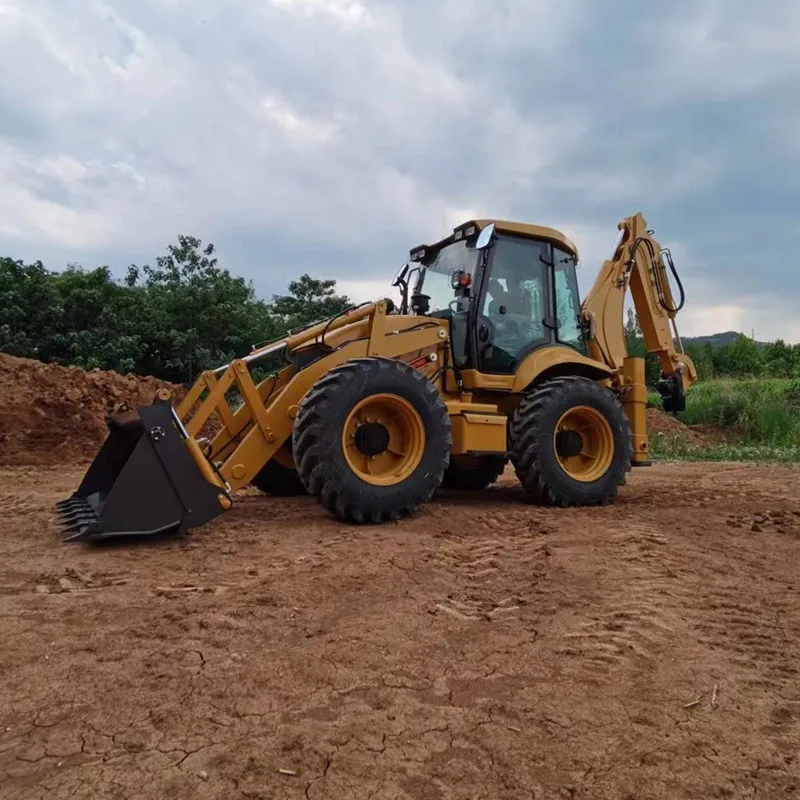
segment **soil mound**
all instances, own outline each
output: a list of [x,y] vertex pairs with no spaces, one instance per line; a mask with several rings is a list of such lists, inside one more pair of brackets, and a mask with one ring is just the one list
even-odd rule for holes
[[683,443],[691,447],[702,447],[709,444],[710,436],[708,432],[687,425],[675,417],[653,408],[648,408],[646,412],[648,433],[657,433],[664,439],[669,439]]
[[159,388],[167,388],[180,397],[183,392],[182,387],[149,377],[143,377],[49,364],[0,353],[0,464],[6,466],[56,464],[66,461],[91,460],[107,435],[105,419],[124,402],[132,406],[152,403]]

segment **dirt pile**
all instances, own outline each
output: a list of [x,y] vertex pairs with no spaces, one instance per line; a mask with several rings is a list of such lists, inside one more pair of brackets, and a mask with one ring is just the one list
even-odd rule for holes
[[710,444],[710,433],[685,424],[678,419],[657,409],[650,408],[646,411],[648,434],[658,433],[661,438],[684,444],[690,447],[702,447]]
[[128,376],[97,370],[89,371],[0,354],[0,465],[58,464],[64,461],[91,460],[108,432],[104,419],[123,403],[134,405],[151,403],[160,387],[167,388],[181,396],[182,387],[149,377]]
[[657,433],[661,438],[692,449],[704,448],[729,444],[734,444],[742,440],[743,432],[739,426],[719,427],[705,424],[687,425],[678,419],[657,409],[650,408],[646,411],[648,432],[650,435]]

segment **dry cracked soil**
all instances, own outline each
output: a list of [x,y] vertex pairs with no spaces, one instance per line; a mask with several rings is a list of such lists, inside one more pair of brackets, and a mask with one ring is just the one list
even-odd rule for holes
[[800,471],[786,466],[659,464],[633,474],[615,505],[600,509],[552,510],[528,505],[512,475],[479,495],[442,494],[410,521],[379,527],[349,527],[334,521],[309,498],[276,500],[248,490],[227,514],[181,540],[100,547],[61,544],[53,504],[76,488],[84,468],[11,466],[0,469],[0,798],[40,798],[262,798],[266,800],[444,800],[793,798],[800,795],[800,561]]

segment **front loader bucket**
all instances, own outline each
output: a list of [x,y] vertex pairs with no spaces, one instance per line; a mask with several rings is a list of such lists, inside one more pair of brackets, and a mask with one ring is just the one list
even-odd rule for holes
[[204,459],[195,441],[184,438],[184,433],[177,427],[171,402],[158,400],[153,405],[140,407],[135,411],[126,411],[108,420],[109,434],[75,493],[57,504],[64,526],[63,539],[68,542],[105,540],[113,537],[144,536],[178,533],[204,524],[231,505],[224,489],[210,482],[204,472],[196,458]]

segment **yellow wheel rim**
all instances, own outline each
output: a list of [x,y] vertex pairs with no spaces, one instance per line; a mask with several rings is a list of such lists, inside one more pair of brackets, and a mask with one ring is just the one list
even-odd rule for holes
[[368,483],[380,486],[388,486],[400,483],[413,473],[421,461],[425,445],[425,431],[421,417],[413,405],[402,397],[392,394],[376,394],[363,399],[353,409],[346,420],[342,436],[343,451],[348,465],[359,478]]
[[604,415],[596,409],[588,406],[577,406],[564,413],[557,423],[554,435],[554,447],[560,466],[571,478],[583,482],[591,482],[600,478],[609,469],[614,457],[614,438],[612,428]]

